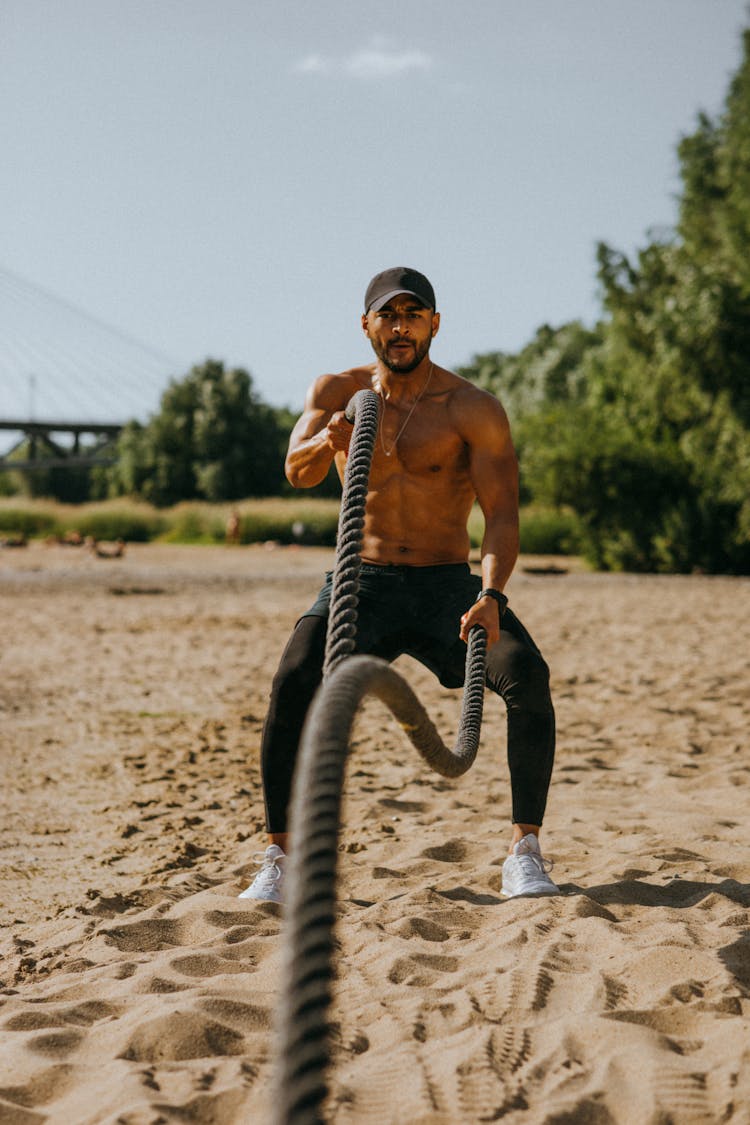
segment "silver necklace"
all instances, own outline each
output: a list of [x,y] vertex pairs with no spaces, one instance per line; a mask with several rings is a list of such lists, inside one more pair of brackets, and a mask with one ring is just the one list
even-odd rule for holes
[[435,365],[431,362],[430,369],[427,379],[423,387],[415,399],[390,448],[386,448],[384,436],[384,420],[386,401],[380,383],[378,385],[378,391],[381,398],[382,405],[379,426],[381,446],[386,457],[390,457],[396,448],[399,440],[403,434],[408,424],[417,405],[425,393],[429,385]]

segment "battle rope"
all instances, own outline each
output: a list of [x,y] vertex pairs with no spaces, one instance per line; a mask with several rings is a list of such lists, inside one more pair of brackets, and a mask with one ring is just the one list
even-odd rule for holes
[[285,879],[285,940],[278,1026],[279,1059],[274,1104],[276,1125],[325,1125],[321,1109],[327,1093],[326,1072],[329,1061],[329,1027],[327,1021],[333,973],[333,931],[335,918],[337,850],[344,771],[352,725],[363,698],[372,694],[386,704],[427,763],[445,777],[458,777],[474,762],[479,743],[485,680],[486,634],[482,627],[472,629],[468,645],[462,714],[454,750],[448,749],[407,682],[382,659],[352,654],[355,645],[357,597],[365,503],[380,402],[374,391],[358,391],[347,407],[347,417],[354,422],[341,509],[323,682],[311,706],[302,739],[294,783],[291,810],[291,831],[294,841]]
[[371,462],[378,429],[380,397],[372,391],[363,390],[354,395],[346,408],[346,418],[355,424],[348,454],[338,526],[335,569],[333,579],[324,668],[324,679],[339,662],[354,651],[355,644],[359,580],[361,567],[361,549]]

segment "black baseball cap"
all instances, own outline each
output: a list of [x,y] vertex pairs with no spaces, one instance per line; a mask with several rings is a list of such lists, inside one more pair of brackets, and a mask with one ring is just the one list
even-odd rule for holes
[[388,269],[376,275],[369,284],[365,296],[365,313],[379,310],[395,296],[405,293],[415,297],[425,307],[435,309],[436,305],[434,290],[428,279],[420,272],[407,267],[400,266]]

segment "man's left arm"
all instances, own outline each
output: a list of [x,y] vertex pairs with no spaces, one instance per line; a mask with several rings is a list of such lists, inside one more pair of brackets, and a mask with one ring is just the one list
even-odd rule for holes
[[[476,392],[483,396],[479,405],[474,401],[467,435],[470,453],[470,472],[477,499],[485,519],[485,529],[481,550],[482,590],[491,589],[501,596],[517,560],[519,549],[518,492],[518,465],[506,413],[497,399],[485,392]],[[502,611],[502,598],[485,595],[468,610],[461,621],[461,637],[466,641],[472,625],[480,624],[487,630],[488,648],[499,640]]]

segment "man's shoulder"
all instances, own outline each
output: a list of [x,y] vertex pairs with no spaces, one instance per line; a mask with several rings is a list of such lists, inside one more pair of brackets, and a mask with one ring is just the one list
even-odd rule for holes
[[445,383],[446,388],[450,391],[451,404],[461,410],[475,410],[485,408],[492,410],[503,410],[502,405],[495,395],[473,383],[464,377],[452,372],[445,372],[448,377]]
[[357,391],[372,386],[373,371],[371,367],[354,367],[341,372],[322,374],[316,378],[310,390],[311,401],[317,406],[333,410],[342,409]]
[[463,377],[454,374],[450,399],[450,408],[451,416],[458,429],[463,432],[469,431],[473,432],[476,428],[506,429],[508,425],[507,415],[499,399],[492,393],[475,385]]

